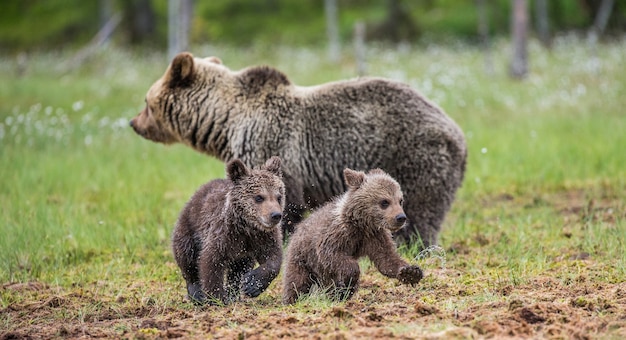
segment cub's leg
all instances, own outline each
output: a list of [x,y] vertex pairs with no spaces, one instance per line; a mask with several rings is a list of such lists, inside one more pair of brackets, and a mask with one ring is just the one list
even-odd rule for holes
[[313,284],[316,280],[314,274],[306,269],[306,268],[298,264],[289,262],[285,269],[283,283],[283,296],[282,300],[283,304],[291,304],[295,303],[299,296],[302,295],[308,294]]
[[405,260],[400,257],[392,240],[388,235],[383,235],[382,237],[370,240],[370,242],[365,245],[365,253],[377,268],[381,274],[391,278],[395,278],[406,284],[416,284],[422,279],[423,274],[420,268],[415,265],[409,265]]
[[336,262],[340,264],[336,271],[336,275],[334,280],[333,278],[334,288],[331,292],[332,293],[331,297],[332,299],[341,301],[350,299],[357,290],[358,290],[360,274],[360,268],[356,259],[350,257],[346,257]]
[[247,257],[245,258],[239,259],[232,262],[227,273],[227,283],[226,288],[227,290],[228,300],[232,302],[237,300],[242,289],[241,284],[244,275],[252,269],[254,265],[254,259]]
[[282,262],[282,252],[281,241],[277,240],[270,248],[262,252],[261,256],[258,256],[256,260],[259,264],[259,266],[245,274],[243,280],[243,291],[247,296],[256,297],[266,290],[271,283],[278,276]]
[[198,260],[199,274],[202,290],[206,296],[206,303],[212,304],[227,303],[224,286],[225,264],[229,260],[220,255],[219,249],[208,246],[203,249]]
[[188,230],[185,233],[180,226],[175,229],[172,240],[173,253],[176,261],[186,282],[188,295],[191,300],[195,303],[203,303],[206,297],[202,290],[199,276],[198,265],[200,242],[193,237]]

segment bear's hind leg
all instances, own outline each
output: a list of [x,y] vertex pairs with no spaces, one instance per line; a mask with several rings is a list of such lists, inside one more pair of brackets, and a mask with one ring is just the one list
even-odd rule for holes
[[339,270],[337,279],[333,280],[333,286],[331,292],[331,298],[338,301],[344,301],[350,299],[358,289],[360,274],[360,269],[357,260],[351,259],[344,261],[340,269]]
[[315,280],[312,273],[308,272],[305,268],[297,265],[288,263],[285,270],[283,282],[283,296],[282,300],[283,304],[292,304],[296,302],[300,295],[308,294]]
[[200,246],[198,241],[194,239],[194,237],[184,232],[182,226],[177,226],[174,232],[172,243],[173,253],[176,261],[186,282],[187,287],[188,297],[195,303],[204,303],[206,296],[202,291],[199,275],[198,264],[199,250]]

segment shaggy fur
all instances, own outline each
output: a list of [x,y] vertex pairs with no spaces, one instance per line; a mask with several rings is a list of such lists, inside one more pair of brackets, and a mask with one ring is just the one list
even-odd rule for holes
[[279,155],[283,161],[284,180],[287,190],[287,207],[282,225],[288,231],[300,220],[305,209],[317,207],[345,191],[341,176],[344,168],[364,170],[380,167],[397,180],[405,192],[405,210],[408,217],[407,227],[396,233],[401,241],[421,237],[424,247],[436,243],[442,223],[462,182],[466,163],[466,142],[461,129],[438,107],[406,84],[378,78],[362,78],[303,88],[292,84],[284,74],[270,67],[251,67],[235,73],[225,67],[218,58],[194,58],[190,53],[182,53],[175,57],[166,73],[149,90],[146,97],[147,107],[130,123],[137,133],[147,139],[165,144],[179,142],[226,162],[239,157],[248,166],[259,164],[272,155]]
[[378,169],[366,173],[345,169],[344,175],[348,190],[345,194],[330,202],[314,212],[298,226],[289,243],[287,252],[283,286],[283,303],[288,304],[294,303],[299,295],[308,293],[313,284],[317,284],[331,293],[331,297],[337,299],[349,299],[358,289],[360,272],[358,259],[366,255],[381,273],[386,276],[399,279],[402,283],[415,284],[421,280],[423,271],[417,266],[409,265],[397,254],[391,233],[401,228],[406,220],[402,205],[403,197],[399,184],[383,171]]
[[[228,179],[214,180],[204,185],[194,194],[181,213],[173,233],[172,242],[174,256],[186,282],[189,298],[198,303],[228,303],[238,298],[240,291],[251,297],[255,297],[262,293],[279,273],[282,260],[282,237],[280,225],[284,203],[285,188],[281,178],[281,160],[277,157],[271,157],[260,170],[251,170],[238,160],[234,160],[228,163],[227,168]],[[259,267],[253,269],[257,262]]]

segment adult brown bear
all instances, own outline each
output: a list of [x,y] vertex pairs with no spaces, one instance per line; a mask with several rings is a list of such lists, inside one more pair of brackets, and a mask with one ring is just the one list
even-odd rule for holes
[[249,68],[236,72],[225,67],[218,58],[195,58],[187,52],[176,56],[162,78],[152,85],[146,96],[147,107],[129,123],[138,134],[150,140],[166,144],[180,142],[225,162],[238,158],[248,166],[262,163],[272,155],[278,155],[283,161],[283,176],[287,192],[287,205],[282,227],[289,232],[300,219],[305,209],[318,206],[345,191],[342,174],[344,168],[362,170],[381,168],[399,182],[405,194],[404,209],[408,218],[407,226],[394,235],[401,241],[421,240],[423,246],[435,245],[444,218],[463,179],[467,152],[465,138],[458,125],[438,107],[406,84],[379,78],[362,78],[308,87],[295,86],[281,71],[265,66]]

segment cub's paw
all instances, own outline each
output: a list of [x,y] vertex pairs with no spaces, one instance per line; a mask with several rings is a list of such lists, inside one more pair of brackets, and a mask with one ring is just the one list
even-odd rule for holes
[[398,278],[401,283],[414,285],[418,283],[423,277],[423,273],[421,269],[415,265],[410,266],[406,266],[401,268],[398,274]]
[[270,282],[266,282],[259,276],[255,275],[254,271],[251,271],[244,276],[242,283],[242,290],[244,294],[248,296],[253,298],[258,296],[268,287]]
[[188,295],[188,299],[197,305],[202,305],[206,303],[208,299],[207,295],[203,292],[201,286],[199,282],[195,282],[197,283],[188,283],[187,285]]

